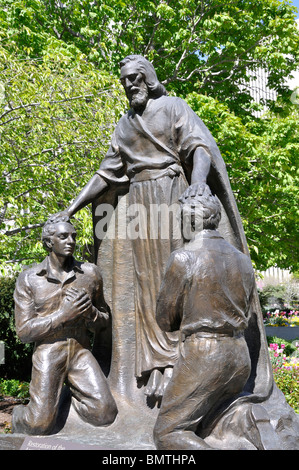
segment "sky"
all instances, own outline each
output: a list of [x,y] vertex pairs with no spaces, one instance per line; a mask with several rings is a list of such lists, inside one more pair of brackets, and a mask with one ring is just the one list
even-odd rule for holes
[[[290,1],[290,3],[292,3],[299,11],[299,0],[294,0]],[[297,18],[299,18],[299,13],[297,13]]]

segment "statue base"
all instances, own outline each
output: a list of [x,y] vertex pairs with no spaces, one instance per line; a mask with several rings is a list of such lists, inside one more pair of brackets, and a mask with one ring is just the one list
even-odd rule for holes
[[68,403],[63,403],[63,411],[52,434],[48,436],[31,436],[16,433],[0,435],[0,450],[135,450],[155,450],[152,432],[158,412],[157,408],[153,409],[144,407],[142,409],[136,404],[133,406],[122,399],[117,400],[119,412],[113,424],[106,427],[96,427],[85,422],[78,416],[74,408]]

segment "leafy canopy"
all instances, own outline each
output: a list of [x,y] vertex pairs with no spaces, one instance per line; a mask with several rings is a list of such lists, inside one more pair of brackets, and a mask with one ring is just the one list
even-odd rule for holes
[[[120,93],[120,85],[118,81],[106,73],[100,72],[82,56],[75,57],[61,49],[55,49],[41,60],[21,60],[13,58],[4,49],[0,47],[0,78],[1,82],[0,111],[0,185],[1,259],[4,265],[10,262],[31,263],[44,255],[40,238],[41,227],[49,215],[65,208],[96,170],[108,147],[111,134],[124,106],[124,97]],[[91,239],[91,219],[88,208],[78,214],[77,226],[79,233],[79,248],[82,252]]]
[[298,166],[299,144],[299,106],[289,105],[289,109],[285,111],[285,116],[276,116],[270,113],[262,119],[250,120],[244,123],[241,118],[230,112],[227,106],[210,97],[192,93],[186,99],[190,106],[201,118],[206,124],[215,138],[226,164],[232,187],[242,219],[253,263],[258,269],[263,270],[275,264],[283,268],[298,270],[298,255],[299,175]]
[[[2,270],[40,260],[44,255],[40,240],[41,226],[49,215],[66,207],[97,169],[108,147],[113,129],[126,105],[125,97],[118,80],[118,63],[125,55],[133,53],[143,54],[153,62],[160,80],[164,82],[170,92],[182,96],[199,115],[214,135],[226,163],[243,222],[253,261],[259,270],[274,265],[298,269],[298,239],[297,235],[298,205],[298,106],[289,100],[290,92],[284,84],[284,79],[293,73],[298,64],[298,33],[294,20],[294,8],[287,1],[269,0],[234,1],[148,0],[139,1],[109,0],[105,2],[78,0],[0,0],[0,246]],[[270,87],[277,92],[279,99],[273,105],[268,117],[256,118],[252,111],[258,106],[253,103],[247,86],[250,77],[260,66],[268,70]],[[80,210],[76,217],[79,257],[86,256],[92,242],[92,226],[90,208]]]
[[119,61],[128,54],[142,54],[152,61],[160,79],[168,88],[183,96],[194,91],[213,96],[237,113],[251,111],[250,104],[252,100],[248,88],[239,86],[248,84],[249,72],[254,76],[259,67],[269,71],[269,87],[280,94],[287,95],[288,91],[284,84],[284,79],[291,75],[298,64],[299,50],[299,33],[296,27],[294,7],[289,1],[267,0],[111,0],[100,1],[76,0],[2,0],[3,7],[1,15],[6,35],[2,42],[11,51],[22,51],[24,56],[41,57],[48,48],[54,38],[66,44],[74,46],[83,53],[98,67],[117,74]]

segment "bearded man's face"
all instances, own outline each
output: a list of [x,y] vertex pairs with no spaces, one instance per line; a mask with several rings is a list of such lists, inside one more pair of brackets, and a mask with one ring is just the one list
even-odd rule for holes
[[124,87],[125,91],[131,107],[138,111],[144,109],[148,100],[148,88],[145,82],[144,78],[142,74],[136,70],[136,65],[133,61],[121,67],[121,82]]

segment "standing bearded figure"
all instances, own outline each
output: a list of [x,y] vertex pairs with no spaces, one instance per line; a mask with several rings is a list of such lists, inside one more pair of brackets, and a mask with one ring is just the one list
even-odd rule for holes
[[[114,132],[109,150],[96,173],[67,210],[69,217],[83,207],[116,187],[128,186],[129,206],[137,203],[144,206],[149,217],[151,206],[165,204],[169,207],[178,202],[179,197],[186,191],[197,193],[205,185],[211,166],[211,143],[216,147],[208,131],[196,115],[182,99],[167,96],[165,88],[158,80],[153,67],[147,60],[140,56],[129,56],[121,62],[121,80],[132,108],[121,118]],[[148,236],[141,238],[132,237],[133,262],[135,278],[135,302],[136,324],[136,364],[135,375],[139,377],[151,375],[146,391],[147,395],[162,395],[173,366],[177,358],[177,335],[162,332],[156,323],[155,316],[156,297],[168,257],[173,250],[182,245],[181,235],[170,233],[168,239],[161,239],[161,226],[157,229],[158,237],[152,239],[150,233],[150,221],[146,219],[145,224]]]

